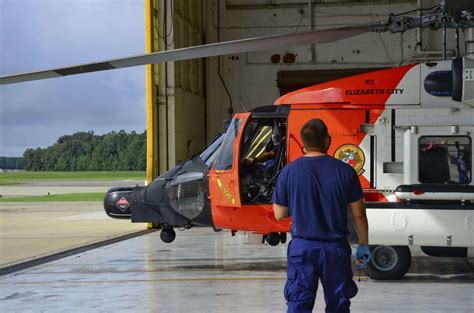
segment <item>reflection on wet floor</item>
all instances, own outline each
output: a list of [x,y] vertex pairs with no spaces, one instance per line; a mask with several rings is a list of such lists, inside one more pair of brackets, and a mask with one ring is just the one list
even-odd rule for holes
[[[154,233],[115,244],[51,263],[14,275],[3,276],[0,280],[0,294],[2,312],[16,312],[19,306],[26,312],[50,311],[59,312],[74,310],[81,312],[99,311],[146,312],[210,312],[284,312],[286,308],[282,292],[286,277],[286,246],[273,247],[259,244],[247,244],[245,235],[232,237],[227,232],[215,233],[208,229],[196,228],[178,234],[176,241],[169,246],[159,241],[159,233]],[[471,312],[474,305],[473,289],[474,271],[465,258],[436,258],[423,256],[416,250],[410,271],[404,279],[399,281],[385,281],[363,280],[358,282],[359,294],[353,301],[352,312]],[[321,287],[314,312],[324,312],[324,301]],[[358,270],[353,273],[358,277]]]
[[409,273],[408,273],[403,281],[415,282],[416,281],[445,282],[459,282],[463,281],[467,282],[474,283],[474,266],[465,258],[427,257],[429,256],[418,256],[413,258]]

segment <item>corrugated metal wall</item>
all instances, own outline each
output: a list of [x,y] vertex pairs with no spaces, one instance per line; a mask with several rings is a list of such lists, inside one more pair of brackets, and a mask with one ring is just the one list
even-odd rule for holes
[[[148,133],[147,164],[147,180],[149,181],[178,162],[187,158],[198,151],[205,145],[206,139],[205,81],[205,60],[201,59],[147,66],[147,129]],[[146,32],[146,52],[155,52],[202,44],[205,44],[205,25],[204,0],[145,0]]]

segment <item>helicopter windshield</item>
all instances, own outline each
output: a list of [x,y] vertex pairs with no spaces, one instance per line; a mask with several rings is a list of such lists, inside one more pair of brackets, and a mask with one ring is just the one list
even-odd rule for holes
[[237,136],[242,120],[239,118],[234,118],[228,128],[225,134],[225,138],[224,138],[221,146],[220,151],[216,158],[214,168],[217,170],[228,170],[232,168],[233,162],[233,148],[234,142]]
[[201,152],[200,157],[202,161],[206,163],[206,165],[210,167],[211,164],[214,160],[219,150],[219,148],[224,138],[225,133],[222,133],[207,147]]
[[[200,154],[193,157],[182,165],[177,172],[172,173],[169,177],[169,181],[164,188],[166,199],[173,211],[168,212],[169,219],[176,218],[175,212],[189,220],[196,218],[202,213],[206,205],[208,191],[207,174],[212,162],[214,161],[224,138],[225,132],[217,136]],[[166,213],[166,208],[161,211]]]

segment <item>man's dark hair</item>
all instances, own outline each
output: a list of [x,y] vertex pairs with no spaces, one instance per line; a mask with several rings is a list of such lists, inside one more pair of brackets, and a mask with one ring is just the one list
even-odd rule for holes
[[315,118],[310,120],[305,124],[301,130],[301,137],[304,145],[306,149],[322,151],[326,150],[325,143],[325,139],[328,135],[328,131],[327,127],[321,119]]

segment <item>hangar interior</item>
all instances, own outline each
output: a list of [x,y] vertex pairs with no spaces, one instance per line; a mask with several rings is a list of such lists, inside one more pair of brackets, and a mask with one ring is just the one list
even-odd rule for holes
[[[282,94],[300,88],[370,70],[443,58],[443,30],[414,29],[401,33],[369,33],[331,43],[301,46],[292,46],[259,52],[251,52],[147,66],[147,129],[148,135],[147,162],[147,180],[151,181],[154,177],[197,152],[222,129],[224,120],[234,113],[247,111],[259,106],[270,105]],[[383,1],[334,0],[145,0],[146,53],[225,41],[319,29],[387,20],[390,14],[407,13],[414,17],[422,15],[424,10],[440,4],[438,0],[405,0]],[[457,33],[453,28],[446,31],[446,57],[450,58],[465,54],[465,36],[472,36],[472,31]]]
[[[157,312],[281,312],[285,310],[284,285],[299,274],[288,269],[287,233],[290,228],[289,219],[277,223],[268,196],[277,173],[270,180],[262,172],[256,185],[235,170],[236,129],[240,128],[241,147],[248,143],[244,126],[252,125],[256,144],[241,150],[246,157],[268,145],[259,136],[268,138],[274,125],[277,141],[285,121],[294,121],[293,133],[297,133],[310,114],[296,105],[292,116],[260,112],[235,118],[224,139],[210,146],[207,158],[193,158],[144,187],[127,180],[108,190],[103,203],[65,203],[43,206],[21,203],[0,207],[0,211],[12,215],[7,240],[9,249],[33,252],[41,257],[0,268],[2,312],[70,311],[85,312]],[[398,71],[395,86],[406,89],[408,97],[384,102],[394,106],[383,111],[374,105],[381,104],[372,92],[358,102],[345,102],[328,96],[327,102],[303,101],[299,104],[361,106],[354,115],[331,107],[314,115],[323,119],[335,115],[342,130],[332,143],[350,134],[356,139],[338,143],[333,155],[344,155],[361,177],[367,163],[368,217],[370,223],[372,259],[364,269],[356,252],[346,273],[353,274],[360,292],[351,307],[352,312],[472,312],[474,301],[472,295],[474,244],[474,189],[472,177],[472,139],[474,115],[474,58],[464,62],[432,62],[433,70],[426,63],[379,73],[359,76],[357,85],[372,83],[387,73]],[[412,63],[454,58],[474,53],[474,27],[465,31],[416,29],[401,33],[368,33],[326,44],[297,46],[285,41],[282,48],[146,66],[147,150],[147,179],[150,183],[155,177],[201,150],[223,127],[223,121],[236,113],[271,104],[281,95],[296,89],[363,72]],[[145,0],[146,53],[174,50],[178,55],[181,48],[240,39],[298,32],[387,20],[392,13],[417,17],[439,5],[441,0],[394,1],[316,0]],[[0,82],[13,83],[144,64],[142,56],[0,78]],[[136,229],[105,222],[104,208],[109,217],[140,223],[147,221],[149,228],[161,228],[160,234],[154,229],[131,232],[99,242],[91,242],[92,238]],[[210,171],[207,161],[229,137],[225,166],[216,161]],[[304,149],[287,144],[289,157],[282,162],[286,146],[280,147],[273,170]],[[64,243],[77,238],[68,231],[75,226],[78,230],[81,246],[57,252]],[[348,257],[358,250],[338,249],[325,264]],[[55,247],[54,254],[42,257],[38,238]],[[317,312],[324,311],[326,291],[321,287],[315,305]],[[448,82],[431,94],[420,86],[426,82]],[[90,180],[59,187],[91,187]],[[426,105],[415,114],[416,96]],[[347,290],[346,280],[338,288],[343,295]],[[385,88],[387,99],[398,90]],[[450,84],[447,75],[458,78],[458,84]],[[32,223],[24,223],[28,207]],[[472,0],[445,0],[471,4]],[[365,144],[371,150],[364,155],[362,148]],[[42,235],[32,235],[35,225]],[[302,260],[308,255],[298,254],[296,258]],[[19,238],[30,246],[17,244]],[[321,239],[323,245],[332,241]]]

